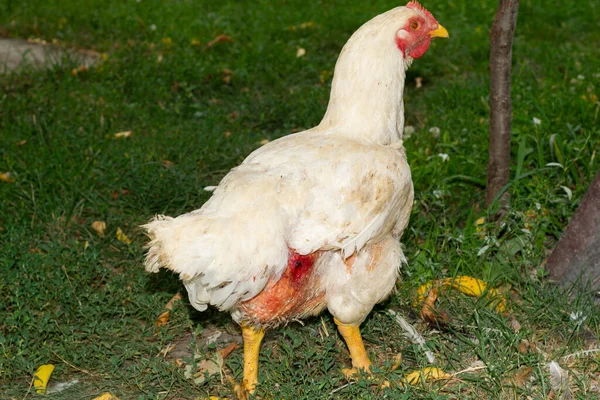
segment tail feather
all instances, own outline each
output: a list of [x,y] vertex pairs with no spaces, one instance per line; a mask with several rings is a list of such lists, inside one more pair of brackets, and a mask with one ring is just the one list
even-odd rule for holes
[[229,309],[239,302],[253,297],[261,291],[271,277],[280,274],[287,263],[287,246],[277,222],[265,223],[265,215],[240,216],[227,218],[222,216],[206,215],[201,212],[192,212],[175,218],[159,215],[143,227],[150,238],[145,264],[146,271],[157,272],[161,268],[169,269],[179,274],[186,287],[192,305],[199,310],[204,311],[209,303],[223,310]]

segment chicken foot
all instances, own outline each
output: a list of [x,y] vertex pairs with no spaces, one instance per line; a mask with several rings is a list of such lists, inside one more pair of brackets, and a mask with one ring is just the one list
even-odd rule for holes
[[254,393],[258,380],[258,368],[259,354],[261,342],[264,336],[264,329],[257,329],[247,325],[241,324],[244,347],[244,358],[243,379],[240,385],[235,385],[234,390],[238,398],[242,400],[247,399],[248,395]]
[[353,368],[350,369],[346,368],[342,370],[347,379],[359,373],[360,370],[370,373],[370,368],[371,362],[366,352],[360,332],[359,325],[347,325],[342,323],[335,318],[334,321],[336,323],[338,330],[344,339],[349,350]]

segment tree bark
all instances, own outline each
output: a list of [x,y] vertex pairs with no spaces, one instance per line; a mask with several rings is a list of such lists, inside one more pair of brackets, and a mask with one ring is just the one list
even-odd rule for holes
[[[490,31],[490,110],[489,159],[487,175],[486,205],[490,206],[509,181],[512,108],[511,99],[511,74],[512,48],[517,19],[519,0],[499,0],[499,4],[495,18]],[[508,205],[509,196],[506,190],[499,199],[500,207],[505,209]]]
[[575,284],[580,288],[593,289],[596,295],[596,303],[600,303],[600,176],[599,171],[582,200],[578,208],[561,237],[547,262],[550,278],[563,286]]

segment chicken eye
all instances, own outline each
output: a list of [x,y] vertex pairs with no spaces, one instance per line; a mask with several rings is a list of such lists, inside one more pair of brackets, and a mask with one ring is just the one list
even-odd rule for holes
[[410,29],[414,31],[420,29],[421,25],[421,23],[417,20],[413,20],[410,24]]

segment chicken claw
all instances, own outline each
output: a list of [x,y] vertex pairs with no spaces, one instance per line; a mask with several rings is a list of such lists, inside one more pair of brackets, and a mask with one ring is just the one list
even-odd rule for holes
[[353,369],[345,369],[342,371],[347,378],[358,373],[361,370],[370,373],[370,368],[371,362],[366,352],[360,332],[359,325],[346,325],[334,318],[334,322],[336,323],[338,330],[344,339],[349,350]]
[[264,336],[264,329],[257,329],[251,326],[244,324],[241,325],[244,345],[244,360],[243,379],[241,383],[234,386],[234,391],[239,400],[246,400],[249,394],[254,393],[258,380],[258,366],[259,354],[261,342]]

